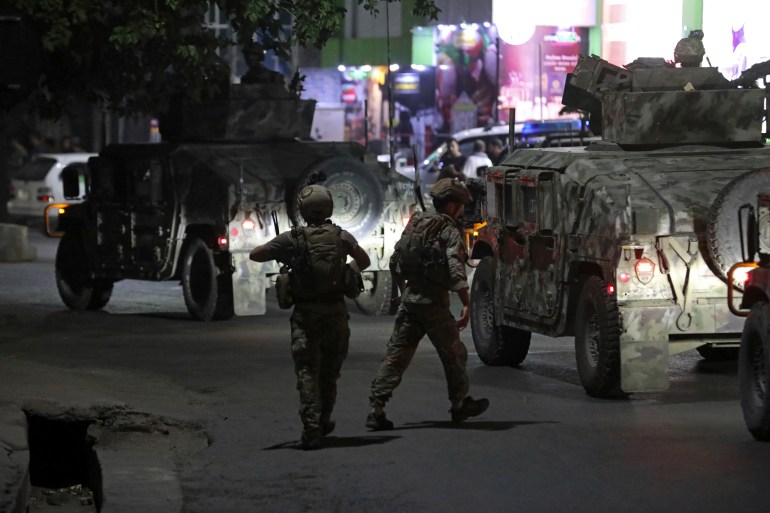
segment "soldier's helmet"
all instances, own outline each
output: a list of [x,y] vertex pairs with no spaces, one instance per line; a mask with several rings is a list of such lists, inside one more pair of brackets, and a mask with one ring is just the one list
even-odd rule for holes
[[304,219],[311,219],[315,220],[322,219],[324,220],[332,216],[333,208],[333,199],[329,190],[322,186],[315,184],[304,187],[298,194],[299,209],[301,214]]
[[446,201],[455,201],[464,204],[468,204],[473,200],[470,192],[463,182],[456,178],[444,178],[437,181],[431,189],[430,196],[433,198]]
[[705,49],[702,40],[704,36],[703,31],[699,30],[692,30],[688,37],[681,39],[677,44],[674,51],[674,58],[675,62],[679,63],[684,67],[699,67],[705,54]]

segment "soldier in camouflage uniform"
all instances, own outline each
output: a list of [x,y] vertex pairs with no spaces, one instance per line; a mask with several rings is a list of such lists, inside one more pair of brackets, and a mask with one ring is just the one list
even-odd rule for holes
[[[387,346],[387,352],[371,385],[370,398],[371,410],[366,421],[366,427],[375,430],[393,429],[393,423],[385,417],[384,406],[400,383],[421,339],[427,334],[438,353],[445,371],[453,423],[484,413],[490,402],[486,399],[475,400],[468,396],[469,382],[466,372],[467,351],[459,336],[459,331],[466,327],[471,317],[466,269],[467,253],[458,221],[463,212],[464,205],[470,202],[471,194],[460,180],[446,178],[436,182],[430,192],[437,213],[416,212],[409,221],[390,261],[391,270],[402,294],[392,334]],[[449,291],[457,292],[463,305],[459,321],[455,320],[450,311]]]
[[[300,416],[304,425],[299,447],[306,450],[320,447],[322,437],[332,432],[336,424],[330,419],[336,398],[336,384],[343,362],[347,355],[350,332],[348,325],[349,317],[344,300],[342,285],[320,286],[318,277],[311,272],[298,272],[292,278],[292,287],[295,305],[291,317],[291,346],[300,397]],[[274,259],[297,270],[299,259],[313,260],[322,250],[320,245],[313,242],[319,234],[326,246],[340,249],[332,257],[342,270],[348,255],[352,256],[360,270],[369,267],[370,259],[351,234],[331,223],[329,219],[333,210],[333,200],[328,190],[318,184],[304,187],[299,196],[300,212],[308,226],[280,234],[270,241],[250,251],[250,260],[262,262]],[[303,248],[301,237],[306,237]],[[324,274],[335,274],[336,269]]]

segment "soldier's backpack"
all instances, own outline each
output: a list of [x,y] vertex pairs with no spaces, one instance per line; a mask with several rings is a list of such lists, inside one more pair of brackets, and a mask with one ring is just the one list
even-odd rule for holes
[[295,258],[291,265],[290,280],[291,295],[294,301],[333,299],[341,298],[344,292],[345,276],[345,255],[340,237],[341,227],[331,224],[325,224],[320,226],[292,227],[292,236],[295,246]]
[[442,246],[439,235],[448,222],[443,215],[433,213],[417,212],[411,218],[395,247],[394,258],[399,273],[406,279],[426,279],[432,283],[442,285],[447,283],[449,276],[446,252],[446,247]]

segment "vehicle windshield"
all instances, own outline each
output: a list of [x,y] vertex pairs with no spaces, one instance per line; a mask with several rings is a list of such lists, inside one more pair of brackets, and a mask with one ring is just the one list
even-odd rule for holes
[[51,158],[41,157],[32,160],[20,168],[17,172],[13,174],[12,179],[27,181],[43,181],[49,171],[55,164],[56,160]]
[[447,150],[447,144],[443,142],[440,146],[424,159],[422,166],[423,169],[427,169],[435,167],[438,168],[438,163],[443,155]]

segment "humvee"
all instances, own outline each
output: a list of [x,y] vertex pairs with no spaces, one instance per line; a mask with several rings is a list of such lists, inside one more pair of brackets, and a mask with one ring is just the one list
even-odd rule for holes
[[414,188],[410,181],[385,168],[358,143],[308,142],[314,102],[291,97],[282,86],[271,84],[242,84],[232,86],[230,97],[200,105],[177,105],[161,123],[165,142],[154,144],[111,144],[89,161],[87,173],[64,175],[65,197],[78,191],[80,183],[85,182],[87,191],[85,202],[63,208],[58,218],[58,231],[64,233],[56,255],[56,281],[62,300],[72,310],[101,309],[109,301],[115,281],[126,279],[152,280],[181,280],[186,307],[194,318],[205,321],[229,318],[234,315],[254,315],[266,313],[266,291],[272,284],[270,277],[280,271],[276,262],[260,263],[249,262],[248,251],[301,221],[296,204],[297,191],[307,183],[323,183],[334,196],[333,220],[355,236],[373,263],[364,275],[365,290],[356,301],[362,311],[372,314],[390,312],[393,286],[387,261],[415,201]]
[[769,66],[750,69],[734,82],[727,81],[715,68],[681,66],[656,58],[641,59],[621,68],[595,56],[581,56],[564,89],[564,105],[591,113],[591,126],[603,139],[583,147],[520,149],[486,173],[480,209],[484,226],[477,231],[470,258],[480,260],[471,288],[473,341],[480,359],[488,365],[518,365],[525,360],[533,332],[550,336],[574,336],[578,375],[587,394],[611,398],[634,392],[664,391],[668,386],[668,356],[695,348],[706,360],[736,356],[741,329],[740,320],[726,305],[728,270],[741,259],[739,238],[734,227],[736,207],[755,191],[770,187],[770,149],[766,147],[761,125],[767,114],[767,92],[755,84]]

